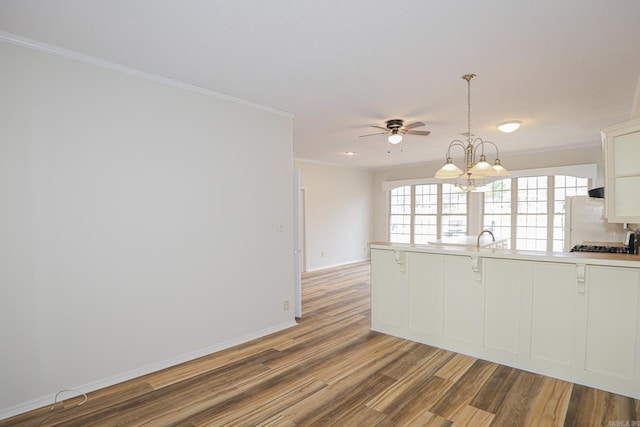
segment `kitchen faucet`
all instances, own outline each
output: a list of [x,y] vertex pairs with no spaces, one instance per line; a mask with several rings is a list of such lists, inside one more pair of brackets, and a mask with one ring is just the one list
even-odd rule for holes
[[477,240],[477,249],[479,249],[480,245],[480,240],[481,236],[485,233],[489,233],[487,234],[491,235],[493,241],[495,242],[495,237],[493,233],[489,230],[483,230],[483,231],[479,233]]

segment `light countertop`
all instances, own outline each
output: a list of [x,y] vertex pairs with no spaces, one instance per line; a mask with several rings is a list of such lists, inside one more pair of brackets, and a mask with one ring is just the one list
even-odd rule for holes
[[369,246],[373,249],[384,249],[397,251],[418,252],[451,255],[463,255],[475,258],[494,258],[548,262],[603,265],[636,268],[640,268],[640,255],[626,254],[579,252],[553,252],[487,248],[481,247],[477,249],[475,244],[466,246],[454,245],[405,244],[385,242],[371,242]]
[[[478,237],[469,235],[456,236],[445,237],[432,241],[428,241],[429,245],[442,246],[462,246],[467,247],[467,246],[475,248],[477,247]],[[498,239],[495,241],[492,240],[490,235],[483,235],[480,240],[480,247],[490,247],[494,246],[499,247],[500,244],[507,241],[509,239]]]

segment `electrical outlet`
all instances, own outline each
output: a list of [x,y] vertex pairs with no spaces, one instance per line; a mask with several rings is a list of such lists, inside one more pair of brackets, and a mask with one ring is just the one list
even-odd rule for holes
[[283,301],[283,310],[287,311],[288,309],[289,311],[289,302],[290,301],[287,300]]

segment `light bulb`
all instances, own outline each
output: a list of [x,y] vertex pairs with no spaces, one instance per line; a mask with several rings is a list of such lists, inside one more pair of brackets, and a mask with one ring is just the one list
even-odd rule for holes
[[388,138],[388,142],[392,144],[397,144],[401,142],[403,138],[402,135],[401,135],[397,133],[392,133]]

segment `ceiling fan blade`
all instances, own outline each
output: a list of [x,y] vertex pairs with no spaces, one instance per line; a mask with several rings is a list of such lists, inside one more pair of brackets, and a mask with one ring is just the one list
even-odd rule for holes
[[386,134],[388,132],[377,132],[377,133],[362,135],[359,137],[366,137],[370,136]]
[[406,134],[417,135],[423,135],[425,136],[430,134],[432,132],[428,131],[421,131],[417,130],[413,131],[411,130],[409,130],[405,132]]
[[374,126],[370,126],[372,127],[383,130],[386,132],[390,131],[389,130],[389,129],[385,127],[378,126],[372,125]]
[[418,127],[425,126],[425,124],[421,122],[415,122],[402,127],[406,130],[412,129]]

